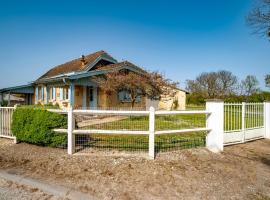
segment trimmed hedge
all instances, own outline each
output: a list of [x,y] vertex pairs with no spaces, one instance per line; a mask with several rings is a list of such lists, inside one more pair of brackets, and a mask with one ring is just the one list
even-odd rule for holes
[[60,147],[67,144],[67,136],[64,134],[58,134],[53,131],[54,128],[67,128],[67,118],[66,116],[55,113],[48,112],[44,107],[38,106],[40,107],[19,107],[15,110],[13,114],[12,127],[12,132],[16,137],[18,142],[24,142],[43,146]]

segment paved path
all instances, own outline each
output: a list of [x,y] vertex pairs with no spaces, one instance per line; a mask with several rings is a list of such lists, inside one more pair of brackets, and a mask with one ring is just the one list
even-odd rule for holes
[[33,179],[21,176],[16,174],[12,174],[5,171],[0,171],[0,200],[11,200],[42,199],[58,199],[85,200],[89,200],[96,199],[86,194],[71,189],[63,187],[58,185],[45,183],[38,180]]

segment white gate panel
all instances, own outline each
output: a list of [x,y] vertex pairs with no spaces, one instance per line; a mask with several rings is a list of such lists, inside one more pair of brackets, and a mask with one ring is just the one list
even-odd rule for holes
[[244,132],[243,131],[239,131],[237,132],[232,132],[224,133],[224,144],[240,143],[243,142],[244,134]]
[[14,110],[14,108],[12,107],[0,107],[0,137],[15,139],[14,135],[12,133],[11,128],[12,118]]
[[240,143],[243,143],[247,141],[256,140],[264,137],[265,133],[264,110],[264,103],[224,103],[224,109],[225,113],[224,114],[224,145],[228,145]]
[[259,128],[255,129],[249,129],[245,130],[245,140],[250,140],[248,141],[259,139],[264,137],[265,129],[263,128]]

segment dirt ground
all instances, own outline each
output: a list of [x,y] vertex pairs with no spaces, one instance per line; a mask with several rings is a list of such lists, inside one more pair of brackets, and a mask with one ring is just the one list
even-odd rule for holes
[[270,199],[270,140],[260,140],[244,144],[226,147],[223,153],[219,154],[215,154],[210,152],[204,148],[184,150],[174,152],[158,154],[156,160],[149,160],[143,156],[111,154],[107,153],[93,151],[87,155],[78,155],[68,156],[65,150],[59,149],[40,147],[27,144],[14,144],[10,141],[5,139],[0,139],[0,169],[48,182],[56,183],[62,186],[69,187],[96,197],[98,199],[121,199],[125,200],[134,199],[216,199],[252,199],[263,200]]

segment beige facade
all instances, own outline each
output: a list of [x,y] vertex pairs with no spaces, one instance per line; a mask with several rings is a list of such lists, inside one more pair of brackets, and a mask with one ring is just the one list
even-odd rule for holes
[[160,102],[159,100],[158,108],[162,110],[185,110],[186,106],[186,92],[181,90],[176,90],[174,95],[172,96],[162,96]]
[[[107,96],[103,90],[99,88],[94,88],[95,96],[91,97],[94,93],[89,91],[93,87],[83,86],[75,86],[74,95],[74,103],[73,108],[89,108],[91,107],[96,108],[96,107],[105,109],[112,108],[131,108],[131,103],[127,101],[123,101],[119,100],[117,93]],[[36,86],[39,87],[38,94],[36,94],[37,90],[35,88],[35,92],[33,101],[36,104],[41,104],[43,105],[48,104],[59,105],[60,108],[69,108],[70,104],[69,94],[66,99],[64,90],[65,91],[69,92],[68,86],[47,88],[46,86]],[[145,109],[146,105],[145,104],[145,97],[142,97],[139,102],[135,102],[134,108],[140,108]],[[43,94],[41,93],[43,89]],[[96,103],[91,104],[96,101]],[[92,103],[91,101],[92,98]]]
[[[38,96],[36,93],[37,92],[36,88],[33,97],[33,102],[36,104],[41,104],[43,105],[48,104],[59,105],[60,108],[66,108],[70,106],[69,99],[64,97],[64,89],[67,93],[68,91],[68,86],[58,87],[52,87],[48,88],[45,86],[36,86],[40,88]],[[61,89],[63,92],[63,96],[61,96],[62,94]],[[43,96],[42,93],[42,89],[43,91]]]

